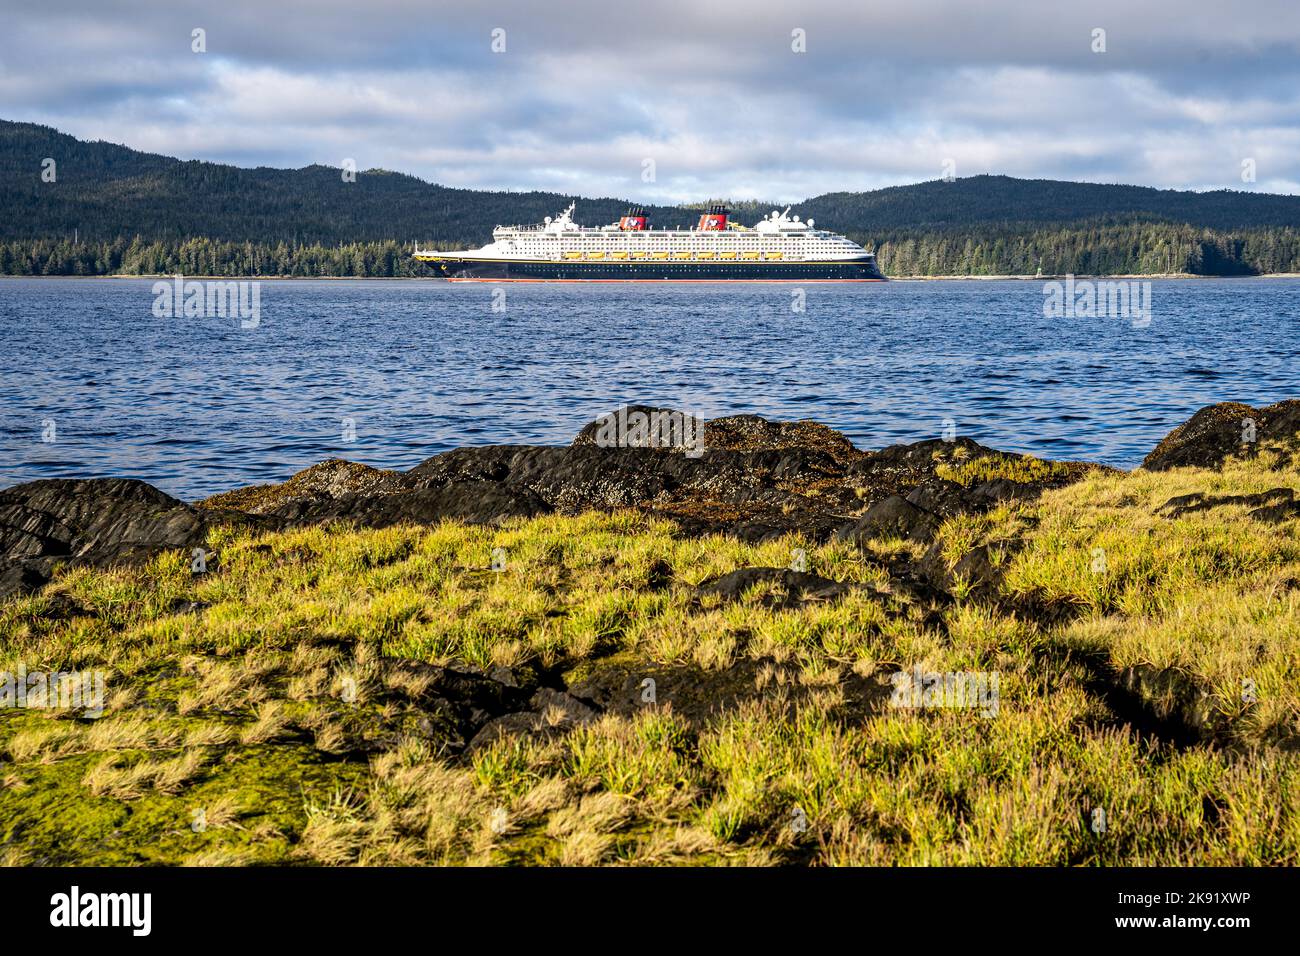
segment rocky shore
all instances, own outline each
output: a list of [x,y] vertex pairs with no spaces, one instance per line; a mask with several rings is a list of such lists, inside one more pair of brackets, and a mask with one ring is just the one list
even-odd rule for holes
[[[39,589],[59,567],[84,565],[99,568],[141,561],[165,549],[202,549],[211,529],[226,524],[274,531],[339,520],[370,528],[453,519],[471,523],[495,523],[510,518],[628,508],[675,521],[686,535],[725,533],[755,544],[796,531],[816,542],[890,535],[925,541],[944,519],[960,513],[980,513],[1001,502],[1029,499],[1105,467],[1081,462],[1056,462],[987,448],[967,438],[936,439],[871,451],[859,450],[841,434],[814,421],[774,422],[749,414],[694,423],[704,432],[704,453],[692,456],[675,447],[601,447],[595,438],[600,421],[585,426],[569,446],[488,446],[458,449],[434,456],[404,473],[337,459],[321,462],[278,484],[238,488],[195,503],[184,503],[137,479],[43,479],[0,490],[0,598]],[[1216,467],[1231,455],[1250,454],[1261,444],[1300,434],[1300,399],[1257,409],[1237,402],[1207,406],[1169,433],[1143,461],[1142,469],[1159,470],[1184,466]],[[1299,504],[1271,502],[1275,520],[1294,513]],[[681,414],[639,406],[628,412]]]
[[0,491],[0,673],[102,674],[101,706],[17,707],[0,691],[0,864],[737,863],[749,864],[1250,865],[1300,862],[1300,662],[1293,639],[1300,622],[1300,400],[1264,407],[1210,405],[1170,432],[1133,472],[996,451],[961,437],[864,451],[822,424],[735,416],[698,423],[666,409],[628,408],[619,422],[672,421],[670,434],[633,428],[624,447],[609,447],[608,420],[590,423],[565,447],[495,446],[448,451],[400,473],[332,459],[275,484],[238,489],[188,504],[132,479],[41,480]]

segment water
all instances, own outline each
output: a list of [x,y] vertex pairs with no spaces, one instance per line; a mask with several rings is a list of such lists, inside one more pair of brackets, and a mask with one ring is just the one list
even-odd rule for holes
[[[260,327],[245,331],[235,319],[155,319],[150,280],[0,279],[0,486],[56,476],[133,476],[188,500],[241,485],[279,480],[331,455],[403,469],[447,448],[489,443],[567,443],[584,422],[625,401],[669,405],[709,416],[743,412],[828,423],[867,449],[939,436],[948,417],[961,432],[993,447],[1133,467],[1165,433],[1207,403],[1233,399],[1257,405],[1300,395],[1300,280],[1174,280],[1153,282],[1153,321],[1142,329],[1123,319],[1046,319],[1039,282],[977,281],[808,286],[805,313],[792,312],[792,288],[784,285],[488,285],[417,281],[263,281]],[[492,310],[496,289],[505,289],[505,311]],[[354,420],[355,441],[345,441],[344,419]]]

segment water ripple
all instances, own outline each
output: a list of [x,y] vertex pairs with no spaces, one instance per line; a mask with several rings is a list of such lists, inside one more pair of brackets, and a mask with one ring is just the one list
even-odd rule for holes
[[825,421],[865,448],[936,437],[951,418],[961,433],[1002,448],[1132,467],[1166,432],[1204,404],[1229,399],[1260,405],[1299,395],[1296,280],[1160,281],[1153,283],[1153,322],[1144,329],[1116,319],[1047,320],[1039,283],[978,281],[818,287],[807,291],[807,312],[792,313],[790,289],[782,286],[508,286],[505,313],[493,312],[493,287],[429,282],[264,282],[261,326],[249,331],[228,320],[154,319],[150,280],[0,280],[0,486],[55,475],[124,475],[143,478],[184,499],[283,476],[329,456],[403,469],[450,447],[496,442],[565,444],[585,421],[624,401],[670,404],[709,416],[746,412]]

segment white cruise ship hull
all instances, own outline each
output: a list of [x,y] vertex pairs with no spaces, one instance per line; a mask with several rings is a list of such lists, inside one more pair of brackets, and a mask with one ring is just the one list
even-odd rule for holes
[[872,256],[840,261],[822,261],[614,260],[541,261],[514,259],[495,260],[423,253],[417,256],[437,268],[440,274],[453,281],[555,281],[559,282],[582,281],[705,281],[838,282],[884,281],[885,277],[879,271]]

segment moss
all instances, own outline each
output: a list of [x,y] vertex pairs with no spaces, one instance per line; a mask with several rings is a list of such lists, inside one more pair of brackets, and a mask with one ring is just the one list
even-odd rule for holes
[[[1230,498],[1300,484],[1291,455],[1266,453],[1213,470],[1092,474],[1035,499],[945,521],[934,552],[951,566],[984,548],[991,582],[979,597],[906,587],[886,568],[929,559],[893,549],[888,560],[839,542],[818,547],[795,535],[757,545],[721,537],[684,537],[673,523],[631,513],[548,516],[492,528],[455,524],[363,530],[338,525],[265,534],[244,527],[213,532],[214,571],[191,576],[180,553],[132,569],[63,571],[43,594],[0,603],[0,668],[104,669],[110,702],[99,722],[31,711],[0,710],[0,845],[6,858],[34,863],[603,864],[1294,864],[1300,861],[1299,683],[1300,561],[1296,518],[1267,523]],[[588,722],[552,716],[469,755],[461,750],[461,719],[422,683],[429,664],[512,677],[521,709],[539,680],[602,706]],[[698,596],[695,585],[741,567],[781,567],[802,547],[814,573],[866,586],[837,601],[784,607],[760,586],[728,602]],[[999,713],[891,706],[892,675],[907,668],[998,674]],[[1050,483],[1061,473],[1034,459],[986,456],[942,466],[967,483],[999,477]],[[1115,693],[1127,673],[1177,676],[1127,682],[1148,720],[1137,733]],[[1202,740],[1180,743],[1162,731],[1162,719],[1194,712]],[[1171,518],[1163,503],[1191,492],[1227,502]],[[1104,836],[1092,832],[1090,813],[1100,806],[1112,823]],[[507,556],[503,570],[489,568],[494,548]]]
[[1075,478],[1083,467],[1069,462],[1047,461],[1026,455],[1021,456],[993,454],[954,463],[944,462],[936,467],[935,474],[940,478],[958,483],[966,487],[988,481],[1007,480],[1028,484],[1063,482]]
[[[0,802],[0,843],[21,845],[27,862],[35,864],[101,866],[175,864],[218,849],[240,863],[279,864],[292,862],[292,837],[305,825],[304,800],[342,785],[358,785],[365,777],[365,766],[325,760],[311,748],[300,746],[237,748],[217,760],[178,794],[147,791],[134,800],[95,795],[82,783],[90,769],[105,758],[103,754],[73,754],[48,763],[34,762],[6,768],[5,790]],[[201,812],[233,803],[238,817],[228,823],[207,825]],[[129,750],[122,755],[128,759],[175,755],[179,750],[147,755]],[[27,716],[19,723],[47,722],[45,717]]]

